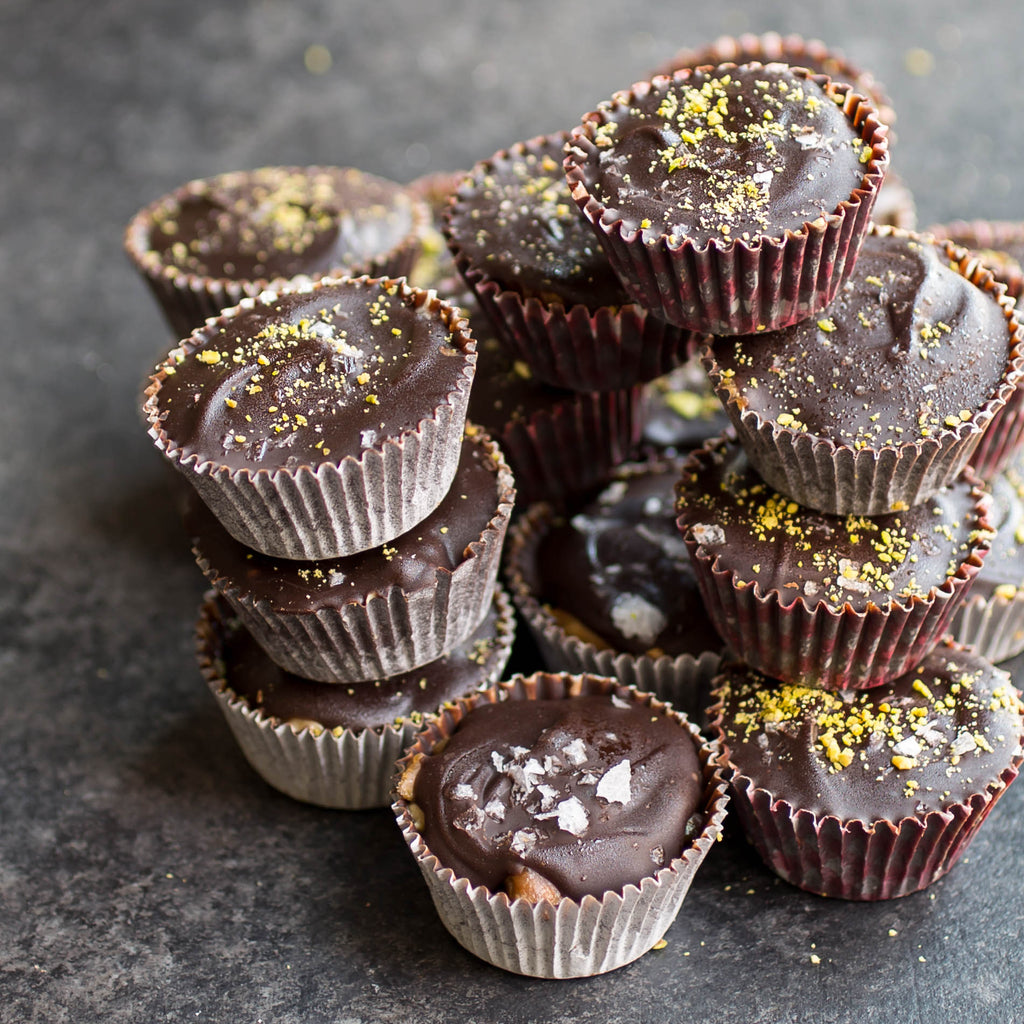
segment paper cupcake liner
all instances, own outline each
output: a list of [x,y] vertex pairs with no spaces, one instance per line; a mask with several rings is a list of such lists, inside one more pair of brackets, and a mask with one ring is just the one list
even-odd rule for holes
[[213,587],[221,592],[268,656],[285,670],[308,679],[326,682],[350,682],[394,676],[431,662],[467,638],[484,619],[491,602],[515,495],[512,475],[497,445],[484,434],[479,440],[487,456],[495,462],[495,511],[481,535],[467,547],[463,560],[451,571],[438,568],[431,582],[410,591],[394,586],[371,594],[364,600],[348,600],[306,612],[281,610],[268,600],[256,600],[221,578],[215,566],[193,548],[199,566]]
[[[890,171],[886,175],[872,209],[872,221],[881,226],[890,226],[905,230],[915,230],[917,226],[917,214],[916,205],[912,192],[904,181],[897,175]],[[890,135],[890,146],[893,139]]]
[[[202,673],[247,761],[268,784],[293,799],[332,809],[357,810],[389,806],[396,762],[422,728],[422,721],[407,720],[399,724],[389,723],[377,729],[319,729],[306,726],[298,728],[270,717],[233,693],[226,684],[223,666],[216,655],[219,611],[208,592],[196,628],[197,655]],[[511,604],[500,589],[494,593],[499,610],[497,642],[500,653],[490,673],[482,675],[478,685],[494,684],[500,677],[511,651],[515,628]]]
[[[975,530],[970,552],[959,562],[955,573],[923,595],[914,594],[883,607],[873,604],[860,612],[847,605],[837,610],[820,601],[811,608],[802,596],[794,597],[775,589],[764,592],[756,579],[742,578],[720,565],[720,559],[684,532],[707,613],[724,640],[738,658],[769,677],[788,683],[833,690],[865,689],[891,681],[914,668],[930,652],[944,633],[958,605],[963,601],[991,546],[990,497],[975,477],[973,489]],[[691,456],[698,466],[710,456],[708,447]]]
[[[409,275],[420,248],[420,238],[430,221],[429,209],[410,193],[411,229],[395,247],[350,265],[333,266],[318,273],[299,275],[288,279],[280,277],[239,280],[201,275],[166,264],[150,245],[151,231],[155,220],[162,211],[175,208],[207,184],[209,180],[197,180],[186,184],[150,204],[137,213],[128,224],[124,236],[124,247],[131,261],[146,282],[177,338],[185,338],[209,318],[219,316],[222,310],[235,306],[245,297],[255,297],[268,290],[276,291],[330,277],[352,276],[400,277]],[[348,170],[364,179],[382,180],[359,170],[326,167],[296,167],[284,169],[291,172],[312,175]],[[248,172],[238,172],[228,177],[244,179]]]
[[500,431],[493,430],[513,471],[520,501],[527,504],[541,499],[562,502],[583,494],[605,481],[613,468],[632,457],[640,443],[646,399],[643,387],[636,387],[619,391],[578,393],[571,397],[556,400],[549,409],[535,412],[527,418],[508,421]]
[[773,31],[759,36],[747,32],[736,37],[722,36],[709,45],[696,49],[683,49],[649,74],[652,79],[655,75],[671,76],[676,70],[707,65],[716,66],[725,63],[743,64],[753,61],[761,63],[781,62],[828,75],[832,80],[849,84],[858,92],[870,98],[877,108],[882,122],[890,126],[894,124],[896,116],[885,90],[871,73],[850,62],[842,52],[816,39],[807,39],[795,34],[783,36]]
[[[552,386],[584,392],[618,390],[654,379],[682,363],[696,346],[699,338],[654,316],[636,305],[604,306],[593,310],[582,304],[571,305],[527,296],[505,286],[488,273],[485,266],[475,265],[451,229],[450,221],[445,224],[446,236],[460,273],[512,357],[526,362],[537,379]],[[481,177],[498,165],[549,152],[555,142],[563,144],[569,139],[568,131],[520,142],[478,165]],[[448,212],[450,218],[460,204],[458,194]],[[471,190],[472,181],[463,186]]]
[[[868,228],[873,202],[888,167],[887,129],[870,103],[847,86],[831,82],[827,76],[806,74],[835,99],[872,152],[861,185],[832,213],[805,224],[800,231],[786,230],[783,238],[762,237],[751,244],[739,239],[724,245],[713,239],[701,248],[685,240],[671,246],[666,235],[648,245],[642,231],[626,229],[621,219],[605,220],[603,206],[589,194],[584,178],[583,166],[599,159],[603,151],[595,144],[595,131],[609,119],[601,108],[584,116],[583,124],[575,129],[564,165],[573,198],[593,227],[629,294],[640,305],[673,324],[702,334],[733,335],[775,330],[812,316],[830,303],[851,271]],[[614,96],[605,110],[630,105],[668,83],[661,77],[654,83],[640,83]],[[691,73],[685,69],[674,76],[677,81],[686,81]]]
[[[391,541],[420,523],[444,499],[456,472],[476,358],[475,343],[460,312],[431,293],[411,288],[402,280],[353,278],[352,287],[391,286],[444,321],[466,361],[447,399],[410,430],[362,452],[361,456],[346,455],[338,461],[273,470],[232,469],[183,451],[164,431],[159,418],[158,391],[179,357],[217,333],[240,310],[277,299],[277,293],[267,291],[259,300],[248,298],[193,333],[152,376],[143,407],[153,439],[166,458],[187,477],[228,532],[241,543],[266,555],[308,561],[349,555]],[[315,291],[319,284],[288,290]]]
[[947,240],[974,253],[992,272],[996,279],[1006,285],[1009,296],[1019,302],[1024,290],[1024,272],[1016,260],[1008,261],[999,257],[1000,253],[1011,248],[1019,252],[1024,251],[1024,221],[989,221],[981,220],[965,221],[959,220],[930,226],[925,231],[939,240]]
[[[586,977],[611,971],[639,958],[659,940],[674,920],[698,868],[720,834],[727,804],[726,785],[716,763],[718,747],[703,740],[696,728],[683,717],[670,710],[693,737],[698,749],[705,784],[702,806],[705,822],[701,835],[671,863],[637,885],[627,884],[621,892],[607,892],[601,899],[588,895],[578,902],[565,898],[555,905],[545,901],[535,904],[475,886],[438,862],[417,831],[407,802],[399,797],[393,806],[400,829],[422,872],[441,920],[455,939],[470,952],[489,963],[513,973],[546,978]],[[419,735],[399,766],[403,767],[416,753],[427,752],[452,732],[463,716],[480,702],[567,697],[579,694],[617,693],[622,699],[642,701],[655,708],[662,706],[649,694],[642,694],[603,677],[538,674],[517,678],[448,707]]]
[[721,645],[698,655],[684,654],[673,657],[666,655],[656,658],[603,648],[568,633],[537,597],[535,580],[536,552],[553,519],[554,511],[548,503],[538,503],[527,509],[510,530],[505,562],[505,580],[513,600],[539,650],[543,663],[548,670],[589,674],[614,678],[624,685],[655,694],[658,698],[671,704],[699,726],[703,726],[705,710],[709,701],[711,680],[718,670],[721,658]]
[[[1024,374],[1024,334],[1003,286],[968,252],[949,243],[945,250],[950,261],[967,280],[989,292],[999,302],[1007,322],[1010,346],[1005,375],[991,398],[987,399],[968,421],[942,431],[939,436],[876,449],[860,449],[779,425],[748,408],[718,385],[720,375],[709,344],[702,349],[701,357],[753,467],[772,487],[806,507],[834,515],[878,515],[922,503],[953,481],[969,464],[983,480],[1005,466],[1024,441],[1024,392],[1017,387]],[[880,236],[900,236],[928,244],[926,237],[892,228],[875,226],[871,231]]]
[[981,656],[994,663],[1009,660],[1024,650],[1024,590],[1019,589],[1009,598],[994,593],[987,598],[972,592],[956,609],[949,623],[948,631],[958,643],[970,646]]

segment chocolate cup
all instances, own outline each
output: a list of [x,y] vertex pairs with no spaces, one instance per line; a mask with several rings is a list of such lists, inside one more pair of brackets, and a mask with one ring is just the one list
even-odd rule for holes
[[[459,944],[488,963],[514,973],[543,978],[587,977],[611,971],[635,960],[653,947],[673,922],[699,866],[721,833],[727,805],[726,784],[718,764],[720,752],[716,744],[706,742],[685,716],[665,708],[695,740],[705,783],[701,809],[705,823],[699,836],[677,858],[638,885],[628,884],[599,898],[588,894],[579,902],[566,898],[557,903],[510,900],[505,892],[493,893],[484,886],[476,887],[441,864],[430,851],[416,827],[409,802],[398,796],[393,805],[397,823],[422,873],[442,922]],[[519,676],[446,707],[418,736],[399,764],[399,775],[417,753],[429,753],[452,732],[467,712],[479,704],[504,700],[553,699],[592,694],[615,694],[626,700],[640,701],[658,710],[666,707],[654,697],[626,687],[610,679],[587,675],[536,673],[528,677]]]
[[[356,810],[387,807],[390,803],[395,763],[422,728],[421,720],[406,719],[399,723],[384,723],[376,729],[323,729],[308,725],[298,728],[267,715],[238,696],[226,684],[223,665],[217,655],[221,615],[211,590],[205,598],[196,627],[196,651],[201,671],[247,761],[269,785],[293,799],[331,809]],[[515,633],[515,620],[511,604],[500,587],[493,596],[499,610],[497,644],[499,653],[491,672],[481,676],[479,685],[493,684],[500,678],[511,651]]]
[[[944,252],[963,278],[991,293],[1002,308],[1008,326],[1009,352],[1005,373],[994,394],[968,420],[933,437],[875,449],[854,447],[778,424],[749,409],[721,383],[719,368],[708,343],[701,351],[702,360],[753,467],[771,486],[800,504],[833,515],[879,515],[924,502],[956,478],[969,464],[984,481],[1004,467],[1024,442],[1024,392],[1017,386],[1024,377],[1024,333],[1003,285],[973,255],[949,242]],[[929,245],[931,238],[895,228],[872,226],[871,231],[880,236],[894,235]]]
[[[186,451],[163,430],[158,399],[161,385],[182,358],[230,323],[233,314],[278,297],[269,291],[258,299],[247,298],[186,338],[151,377],[144,394],[143,412],[156,445],[175,468],[184,474],[230,534],[241,543],[265,554],[284,558],[312,560],[350,555],[392,540],[420,523],[442,501],[456,473],[476,359],[475,342],[461,313],[433,293],[411,288],[402,280],[361,278],[344,280],[358,288],[382,286],[392,288],[442,319],[465,360],[446,400],[422,418],[415,427],[354,455],[348,454],[337,460],[272,470],[229,467]],[[306,292],[337,281],[325,277],[321,282],[281,290]]]
[[567,632],[537,596],[536,575],[537,550],[552,522],[554,511],[548,503],[537,503],[527,509],[511,528],[505,558],[505,581],[517,609],[528,627],[547,670],[597,675],[615,678],[622,684],[652,693],[681,711],[701,727],[710,694],[710,681],[717,671],[721,658],[721,643],[697,656],[686,653],[674,657],[665,655],[655,658],[645,654],[637,655],[597,645]]
[[870,98],[877,108],[883,124],[893,126],[896,116],[884,87],[877,82],[873,74],[850,61],[842,52],[817,39],[808,39],[796,34],[781,35],[775,31],[759,35],[745,33],[736,37],[721,36],[709,45],[696,49],[681,49],[671,58],[649,73],[648,79],[658,75],[671,76],[676,70],[708,65],[715,66],[725,63],[743,64],[753,61],[761,63],[781,62],[828,75],[832,80],[850,84],[858,92]]
[[394,585],[360,600],[345,600],[310,611],[283,611],[268,600],[258,599],[223,580],[214,565],[193,548],[199,566],[213,587],[227,599],[246,627],[272,660],[293,674],[321,682],[340,683],[382,678],[406,672],[435,660],[468,637],[482,621],[490,605],[500,565],[501,553],[515,497],[513,478],[498,446],[485,434],[480,434],[480,445],[495,464],[494,512],[480,536],[468,545],[463,558],[453,570],[438,568],[429,583],[408,591]]
[[568,131],[549,136],[540,136],[500,151],[474,168],[473,177],[463,181],[447,211],[443,228],[457,268],[512,358],[525,362],[538,380],[553,386],[584,392],[618,390],[655,379],[684,361],[699,341],[693,333],[674,326],[634,304],[591,308],[528,296],[488,273],[484,267],[474,264],[452,229],[451,220],[462,203],[472,196],[474,180],[498,165],[547,149],[553,141],[569,141]]
[[981,656],[994,663],[1009,660],[1024,651],[1024,589],[1017,589],[1011,598],[997,593],[987,597],[972,592],[957,607],[948,625],[948,631],[957,642],[972,647]]
[[893,899],[924,889],[954,866],[1005,789],[1017,777],[1023,758],[1018,754],[1001,773],[993,787],[942,810],[900,820],[846,821],[794,807],[760,787],[733,765],[721,727],[722,704],[718,701],[708,712],[712,733],[723,746],[719,764],[729,775],[729,788],[733,810],[747,838],[767,867],[788,883],[821,896],[863,901]]
[[[685,239],[673,246],[664,234],[647,244],[641,231],[626,228],[621,218],[606,220],[604,207],[589,193],[583,167],[598,161],[603,150],[596,143],[598,129],[610,120],[606,114],[670,85],[666,77],[636,84],[628,91],[616,93],[609,102],[584,116],[583,123],[574,130],[564,165],[573,198],[594,229],[629,294],[640,305],[673,324],[701,334],[739,335],[779,329],[814,315],[830,303],[851,272],[868,229],[872,205],[889,165],[887,130],[871,103],[849,87],[796,67],[795,74],[814,80],[839,104],[872,152],[861,185],[834,210],[778,237],[766,235],[750,242],[739,239],[724,244],[713,238],[700,247]],[[676,82],[687,82],[691,71],[685,68],[672,76]]]
[[[972,475],[976,535],[970,552],[958,565],[955,573],[923,595],[913,594],[903,600],[893,600],[887,608],[871,604],[862,612],[847,604],[838,609],[818,600],[812,607],[802,595],[788,596],[776,589],[763,592],[753,572],[745,578],[726,568],[680,523],[709,617],[734,655],[767,676],[784,682],[830,690],[865,689],[890,681],[913,669],[930,651],[945,632],[957,607],[965,597],[991,546],[990,495]],[[690,465],[698,465],[710,458],[712,443],[692,454]]]
[[[319,272],[291,277],[236,279],[198,274],[163,262],[159,254],[150,247],[150,238],[154,221],[161,211],[174,208],[208,185],[210,179],[197,179],[152,202],[137,213],[126,227],[122,243],[127,255],[152,292],[176,338],[185,338],[208,319],[220,315],[221,311],[236,305],[245,297],[255,297],[266,291],[278,291],[325,278],[369,276],[397,278],[408,275],[419,253],[420,239],[430,220],[429,208],[410,192],[412,228],[395,247],[349,264],[325,267]],[[376,181],[383,180],[352,169],[313,166],[288,168],[295,173],[314,174],[345,170]],[[248,172],[235,172],[228,177],[243,179]]]

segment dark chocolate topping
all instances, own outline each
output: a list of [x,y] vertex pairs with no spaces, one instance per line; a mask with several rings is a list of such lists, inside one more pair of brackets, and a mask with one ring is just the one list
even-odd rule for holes
[[977,497],[963,477],[932,498],[905,511],[876,516],[836,516],[811,510],[775,491],[754,472],[740,444],[719,440],[688,461],[679,486],[679,526],[689,541],[699,546],[721,570],[734,572],[739,583],[753,583],[761,593],[778,592],[787,606],[800,598],[810,609],[823,602],[835,611],[847,605],[859,612],[872,605],[885,608],[895,602],[905,606],[915,596],[923,597],[944,584],[991,533],[980,528]]
[[651,876],[681,853],[688,841],[687,825],[698,806],[703,789],[700,764],[693,738],[677,721],[642,704],[627,704],[616,697],[585,697],[562,700],[512,701],[477,706],[463,718],[442,752],[425,758],[415,781],[415,801],[424,813],[423,839],[444,867],[497,893],[510,877],[530,868],[554,884],[562,895],[578,901],[588,893],[598,897]]
[[667,374],[651,382],[647,389],[648,410],[643,429],[643,441],[674,452],[685,452],[701,446],[709,439],[722,433],[728,426],[729,420],[698,359],[693,356],[689,361]]
[[160,254],[162,263],[197,275],[235,280],[268,280],[314,274],[363,272],[402,243],[414,231],[414,201],[401,186],[351,168],[301,168],[269,167],[247,172],[235,172],[192,183],[184,192],[155,206],[148,247]]
[[630,301],[591,227],[585,222],[572,198],[562,168],[563,150],[568,134],[561,133],[517,145],[474,167],[471,177],[461,184],[445,228],[452,248],[464,257],[463,268],[488,274],[504,289],[570,307],[580,303],[592,311],[604,306],[619,306]]
[[667,235],[672,246],[688,239],[700,247],[712,239],[722,243],[765,236],[777,238],[839,208],[863,183],[866,164],[872,153],[838,105],[814,79],[803,77],[782,64],[752,64],[680,71],[673,79],[656,78],[649,93],[628,103],[612,101],[597,110],[604,123],[595,129],[597,153],[582,170],[590,194],[604,206],[603,223],[622,220],[625,231],[642,230],[645,240]]
[[539,545],[536,564],[538,599],[552,608],[559,620],[565,611],[598,636],[609,648],[634,654],[700,655],[704,651],[720,649],[721,642],[705,611],[687,549],[675,524],[674,489],[680,469],[670,464],[649,472],[624,475],[607,486],[598,498],[568,520],[556,520]]
[[720,720],[728,759],[738,772],[792,808],[842,820],[893,821],[949,807],[997,785],[999,776],[1021,750],[1022,706],[1008,674],[966,650],[943,642],[914,670],[891,683],[867,690],[834,692],[779,684],[742,665],[728,665],[716,682],[724,709]]
[[868,235],[854,270],[834,301],[821,315],[775,332],[754,336],[714,339],[709,350],[719,368],[712,372],[720,392],[765,420],[859,449],[889,447],[930,437],[962,426],[996,393],[1009,363],[1011,336],[1007,318],[993,294],[975,285],[949,266],[943,251],[928,242],[899,234]]
[[497,466],[474,428],[468,428],[454,482],[441,504],[426,519],[404,535],[379,547],[341,558],[315,561],[293,561],[260,554],[234,540],[199,498],[191,495],[185,522],[197,557],[210,564],[210,579],[221,592],[232,591],[245,600],[268,601],[275,610],[286,613],[314,612],[319,608],[366,601],[370,594],[384,594],[393,586],[408,591],[433,583],[439,571],[451,572],[469,556],[469,545],[479,542],[491,519],[497,515],[500,496]]
[[989,517],[996,534],[990,551],[972,585],[971,596],[989,597],[995,594],[1007,599],[1013,598],[1019,590],[1024,589],[1024,467],[1019,459],[1002,473],[996,475],[989,483],[992,496],[992,508]]
[[498,614],[493,602],[484,620],[467,640],[437,660],[406,673],[381,680],[349,684],[316,682],[288,673],[274,663],[231,612],[225,601],[217,598],[207,656],[222,667],[224,686],[265,716],[300,727],[312,722],[323,728],[361,730],[418,719],[437,710],[444,702],[454,700],[493,678],[502,649],[498,641]]
[[163,379],[153,401],[169,441],[182,449],[183,459],[191,455],[229,467],[273,470],[360,456],[365,450],[415,428],[470,378],[473,362],[471,341],[453,332],[449,308],[397,282],[360,280],[330,283],[239,308],[230,318],[199,330],[171,354],[173,372]]

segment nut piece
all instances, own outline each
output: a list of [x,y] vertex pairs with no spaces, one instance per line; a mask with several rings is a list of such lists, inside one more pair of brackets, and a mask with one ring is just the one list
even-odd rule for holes
[[534,904],[545,901],[556,906],[562,898],[562,894],[548,879],[529,868],[524,868],[522,872],[508,876],[505,882],[505,890],[512,899],[523,899]]
[[414,786],[425,755],[421,753],[416,753],[404,770],[398,781],[396,790],[399,797],[410,802],[414,799]]

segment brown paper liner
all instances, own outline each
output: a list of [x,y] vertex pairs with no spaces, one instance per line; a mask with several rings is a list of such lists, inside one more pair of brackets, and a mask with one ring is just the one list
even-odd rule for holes
[[733,766],[721,727],[721,703],[709,710],[712,734],[724,745],[720,765],[731,774],[729,787],[732,807],[747,838],[770,869],[790,884],[821,896],[864,901],[892,899],[921,890],[944,875],[956,863],[1007,786],[1017,777],[1023,758],[1019,753],[991,787],[962,803],[953,803],[942,811],[932,811],[922,817],[908,817],[901,820],[843,821],[832,815],[817,816],[775,797]]
[[[781,238],[765,236],[748,243],[740,239],[724,244],[713,238],[700,248],[685,239],[673,246],[665,235],[648,245],[642,231],[626,229],[621,219],[606,220],[604,207],[588,192],[584,169],[601,158],[594,134],[616,108],[628,106],[669,84],[666,78],[635,84],[630,91],[616,93],[609,102],[584,116],[583,123],[574,130],[564,165],[572,196],[597,233],[625,287],[638,304],[671,323],[702,334],[734,335],[776,330],[814,315],[830,303],[851,271],[869,225],[872,204],[888,167],[887,127],[879,120],[875,107],[849,87],[797,67],[795,72],[815,80],[837,101],[872,152],[861,184],[835,211],[805,224],[800,231],[786,230]],[[674,80],[685,82],[692,72],[676,71]]]
[[[967,251],[946,242],[945,254],[963,277],[992,294],[1002,308],[1008,326],[1009,352],[1005,374],[994,394],[977,409],[970,420],[930,438],[874,449],[860,449],[779,425],[762,417],[721,386],[719,368],[707,343],[700,355],[754,468],[774,488],[802,505],[830,514],[878,515],[923,503],[962,473],[969,464],[982,479],[988,479],[1006,465],[1024,441],[1024,393],[1017,385],[1024,377],[1024,333],[1003,285]],[[893,228],[872,226],[873,234],[898,236],[929,244],[927,237]]]
[[410,591],[396,586],[371,594],[364,600],[346,600],[308,612],[285,612],[266,600],[257,600],[221,578],[216,568],[193,547],[199,566],[213,587],[223,595],[268,656],[285,670],[302,677],[323,682],[354,682],[402,674],[436,659],[471,635],[486,615],[492,599],[515,495],[512,475],[497,445],[485,434],[479,434],[479,442],[495,465],[495,511],[481,535],[467,547],[462,561],[451,571],[438,567],[431,582]]
[[[718,556],[711,554],[680,522],[709,617],[735,656],[767,676],[788,683],[833,690],[864,689],[886,683],[913,669],[932,649],[945,632],[958,605],[963,601],[991,546],[990,495],[972,476],[975,530],[971,551],[959,562],[955,573],[923,595],[913,594],[902,600],[893,599],[887,607],[872,605],[860,612],[847,605],[837,609],[819,601],[811,607],[802,596],[793,597],[775,589],[764,592],[752,572],[746,579],[720,565]],[[690,466],[699,466],[709,459],[714,442],[692,454]]]
[[659,75],[671,76],[676,70],[708,65],[779,62],[807,68],[814,72],[828,75],[832,80],[849,84],[858,92],[870,98],[877,108],[882,123],[892,126],[896,116],[885,90],[872,74],[848,60],[842,52],[817,39],[807,39],[795,34],[783,36],[773,31],[759,36],[747,32],[737,37],[722,36],[709,45],[696,49],[683,49],[650,73],[649,78]]
[[569,633],[537,597],[536,576],[537,550],[553,519],[554,511],[548,503],[538,503],[527,509],[511,528],[505,558],[505,580],[517,609],[528,627],[547,670],[615,677],[622,684],[655,694],[658,698],[671,704],[699,726],[704,725],[704,713],[709,701],[711,680],[717,671],[721,660],[721,643],[697,656],[689,654],[655,657],[631,654],[600,646]]
[[[304,725],[300,728],[270,717],[235,694],[225,682],[224,667],[217,655],[221,625],[220,613],[212,591],[207,593],[196,628],[196,648],[200,669],[247,761],[268,784],[293,799],[331,809],[358,810],[389,806],[396,762],[422,727],[422,721],[410,719],[372,729],[320,729]],[[509,600],[499,588],[494,594],[499,613],[496,645],[499,653],[491,671],[481,676],[478,685],[494,684],[501,676],[511,651],[516,625]]]
[[[185,338],[208,319],[237,304],[245,297],[254,297],[267,290],[279,291],[288,287],[329,277],[351,276],[402,277],[410,272],[420,248],[420,237],[429,224],[429,211],[423,202],[409,194],[412,223],[410,230],[395,248],[366,256],[354,264],[325,267],[319,272],[287,279],[279,277],[236,280],[197,274],[166,264],[149,243],[155,218],[163,211],[177,208],[180,203],[208,185],[210,179],[198,179],[184,185],[146,206],[133,217],[125,230],[123,242],[126,253],[149,287],[177,338]],[[383,180],[351,168],[296,167],[285,170],[310,175],[341,171],[376,181]],[[242,171],[219,177],[243,181],[250,173]]]
[[[187,353],[226,326],[236,312],[276,299],[277,293],[267,292],[259,299],[247,298],[194,332],[150,378],[143,407],[151,436],[170,463],[185,475],[230,534],[242,544],[268,555],[292,559],[314,560],[349,555],[393,540],[423,520],[444,498],[456,473],[476,355],[475,343],[460,312],[431,293],[411,288],[402,280],[358,278],[347,279],[353,288],[390,287],[442,320],[451,331],[453,343],[464,355],[464,365],[445,402],[431,411],[413,429],[341,460],[276,469],[234,469],[185,451],[162,429],[158,400],[161,383]],[[320,282],[284,291],[313,291],[336,280],[324,278]]]
[[637,885],[606,893],[599,899],[588,894],[580,902],[563,898],[556,906],[546,901],[534,904],[475,886],[438,862],[417,831],[408,803],[399,797],[392,806],[399,826],[426,881],[439,916],[456,941],[473,954],[506,971],[535,977],[554,978],[586,977],[614,970],[640,957],[658,942],[675,918],[697,870],[721,832],[727,805],[726,784],[717,765],[718,747],[702,739],[695,726],[653,697],[599,676],[536,673],[528,677],[519,676],[449,706],[421,732],[399,765],[400,772],[417,753],[426,753],[451,732],[470,709],[480,703],[513,700],[568,698],[577,695],[616,693],[622,699],[643,702],[657,711],[665,708],[689,732],[697,746],[705,783],[702,808],[705,824],[699,837],[667,866]]
[[618,390],[652,380],[682,363],[696,346],[698,338],[632,304],[591,309],[581,304],[569,305],[525,296],[492,277],[483,266],[474,265],[452,230],[450,220],[461,203],[472,198],[475,182],[499,165],[526,158],[531,153],[547,152],[553,142],[569,140],[568,131],[520,142],[476,166],[472,178],[465,180],[450,206],[444,230],[457,267],[495,331],[514,359],[524,360],[538,380],[553,386],[584,392]]
[[640,442],[646,401],[643,386],[607,392],[580,392],[554,400],[549,409],[537,411],[527,417],[506,422],[500,430],[491,427],[514,473],[520,502],[524,504],[545,500],[560,503],[584,494],[606,480],[612,469],[633,456]]

